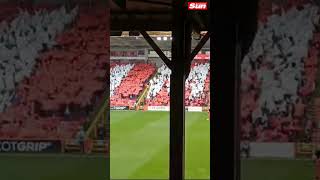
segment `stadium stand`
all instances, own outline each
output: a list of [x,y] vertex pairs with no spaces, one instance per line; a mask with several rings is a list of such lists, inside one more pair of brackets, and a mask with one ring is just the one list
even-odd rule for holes
[[[0,83],[1,93],[0,113],[8,106],[14,96],[16,85],[26,77],[30,75],[36,63],[36,59],[40,51],[44,50],[46,48],[51,48],[54,44],[54,39],[57,33],[61,33],[65,25],[69,24],[75,16],[76,11],[68,15],[63,7],[62,9],[50,12],[41,12],[37,11],[34,15],[31,15],[26,11],[21,12],[20,15],[9,23],[11,24],[0,29],[0,47],[1,55],[0,59],[1,67],[0,72],[2,76]],[[44,28],[39,25],[43,23],[45,23]]]
[[[190,73],[186,81],[186,92],[185,96],[186,100],[186,106],[198,106],[200,107],[208,105],[208,98],[210,97],[205,94],[209,92],[209,63],[206,61],[195,60],[192,64]],[[170,77],[171,71],[164,65],[159,68],[156,76],[150,81],[148,94],[146,99],[146,103],[150,106],[169,106],[170,81]]]
[[[75,9],[68,14],[64,8],[49,10],[38,9],[33,14],[26,10],[20,11],[9,6],[2,6],[4,12],[9,12],[13,15],[11,19],[6,16],[0,15],[1,22],[0,27],[0,55],[5,56],[0,58],[0,72],[3,76],[0,82],[1,93],[0,98],[0,136],[7,138],[14,137],[73,138],[80,126],[86,123],[88,114],[92,109],[105,85],[104,77],[107,73],[105,67],[108,50],[104,42],[106,31],[103,21],[103,11],[88,13],[81,9]],[[306,108],[308,104],[308,99],[314,92],[316,88],[316,75],[318,71],[318,59],[320,44],[319,20],[318,9],[306,0],[288,1],[287,6],[279,6],[266,0],[260,2],[263,8],[259,15],[260,20],[259,29],[250,51],[245,57],[242,65],[241,110],[241,126],[242,138],[249,138],[253,141],[264,142],[274,141],[281,142],[292,141],[302,131],[309,135],[314,126],[311,120],[306,117]],[[149,106],[169,106],[170,78],[170,70],[164,65],[158,68],[153,65],[130,60],[130,63],[112,63],[110,74],[110,98],[111,106],[127,106],[133,108],[144,89],[147,88],[145,104]],[[186,106],[207,106],[209,101],[209,77],[210,71],[208,62],[195,60],[192,64],[191,72],[186,82]],[[34,129],[41,129],[40,133],[34,134]],[[40,28],[39,24],[46,27]]]
[[118,64],[113,64],[111,65],[110,80],[110,96],[113,96],[114,94],[115,89],[120,85],[123,79],[127,76],[129,72],[134,66],[134,64],[122,64],[116,65]]
[[[106,25],[102,22],[106,21],[105,11],[102,8],[93,12],[89,12],[81,8],[75,8],[68,14],[63,7],[49,12],[42,10],[34,13],[34,15],[30,15],[26,12],[21,13],[16,20],[11,22],[15,28],[10,27],[16,34],[6,34],[0,33],[0,35],[10,37],[20,38],[17,45],[10,43],[6,40],[4,45],[5,49],[9,45],[13,46],[18,56],[9,56],[2,66],[6,69],[5,73],[9,72],[5,77],[6,82],[11,82],[11,86],[0,86],[5,87],[2,91],[2,99],[6,98],[6,103],[1,105],[3,111],[0,115],[0,132],[1,138],[56,139],[69,139],[75,137],[80,127],[88,120],[88,115],[92,110],[105,88],[105,78],[107,74],[106,66],[108,57],[108,48],[105,42],[107,32]],[[72,27],[64,32],[64,30],[67,25]],[[19,55],[23,57],[19,59]],[[22,19],[25,21],[18,21]]]
[[169,103],[169,99],[170,85],[169,87],[170,81],[170,77],[171,71],[166,65],[162,65],[158,70],[156,75],[150,80],[149,85],[149,90],[147,95],[146,102],[147,104],[157,106],[161,106],[168,105]]
[[[308,102],[310,98],[314,93],[316,89],[316,77],[318,70],[318,60],[320,44],[319,19],[318,8],[307,0],[290,0],[283,5],[279,5],[275,2],[265,0],[260,2],[261,10],[259,13],[259,28],[252,46],[249,52],[245,57],[242,64],[241,82],[241,130],[242,138],[258,142],[290,142],[296,139],[302,132],[304,136],[311,137],[312,130],[315,126],[312,120],[307,115]],[[193,62],[191,71],[186,83],[186,106],[207,106],[209,103],[209,95],[209,78],[210,70],[207,62]],[[170,70],[164,65],[159,67],[156,73],[153,77],[147,84],[148,91],[145,100],[147,106],[169,106],[170,78]],[[114,100],[110,106],[123,104],[125,103],[118,103]],[[119,90],[127,83],[122,81]],[[129,104],[133,105],[136,99]],[[119,99],[117,95],[114,99]]]
[[204,106],[209,105],[205,101],[206,97],[208,97],[205,93],[204,89],[205,87],[205,83],[209,83],[206,80],[210,77],[208,76],[209,70],[209,63],[206,62],[200,63],[195,62],[186,81],[186,95],[185,93],[186,99],[186,105],[189,106]]
[[[153,64],[140,63],[136,63],[128,73],[126,77],[122,78],[121,84],[119,85],[117,89],[115,89],[112,96],[111,97],[111,102],[110,102],[112,106],[129,106],[129,108],[134,108],[135,105],[138,97],[143,90],[146,86],[146,84],[154,73],[155,73],[156,69]],[[115,75],[119,78],[123,77],[123,76],[120,72]]]
[[310,129],[310,120],[306,116],[307,99],[314,93],[317,69],[319,38],[319,31],[318,27],[319,21],[318,8],[304,1],[290,1],[284,6],[278,6],[270,1],[261,1],[263,9],[260,14],[260,25],[251,49],[244,59],[242,66],[242,93],[241,113],[242,121],[241,126],[242,138],[248,139],[259,142],[291,142],[297,139],[298,134],[306,129]]

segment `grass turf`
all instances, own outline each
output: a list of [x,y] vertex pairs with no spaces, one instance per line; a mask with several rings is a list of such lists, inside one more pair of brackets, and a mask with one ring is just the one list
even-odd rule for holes
[[[166,179],[169,174],[168,168],[169,166],[169,112],[150,112],[128,111],[111,111],[111,157],[110,161],[111,169],[111,178],[118,179],[126,179],[130,178],[137,179]],[[210,144],[209,139],[209,121],[207,121],[207,113],[186,113],[186,178],[191,179],[208,179],[210,174],[210,165],[209,148]]]
[[0,166],[1,172],[0,179],[3,180],[106,180],[109,175],[108,173],[107,158],[100,156],[94,156],[73,155],[43,154],[0,154]]
[[[123,111],[113,111],[111,114],[111,157],[110,161],[111,167],[111,177],[115,179],[167,179],[168,175],[169,153],[169,112],[145,112]],[[186,115],[186,178],[191,179],[208,179],[209,175],[209,161],[210,157],[209,152],[209,121],[206,121],[207,117],[207,113],[194,113],[188,112]],[[271,159],[251,159],[242,161],[242,180],[313,180],[314,170],[312,161],[305,160]]]
[[255,159],[251,160],[242,160],[242,176],[241,180],[314,180],[314,163],[310,160],[296,160],[274,159],[275,160],[269,159]]

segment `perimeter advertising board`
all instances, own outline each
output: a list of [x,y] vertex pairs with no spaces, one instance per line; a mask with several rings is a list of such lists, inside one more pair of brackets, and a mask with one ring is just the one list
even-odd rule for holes
[[0,140],[0,153],[57,153],[61,152],[61,150],[62,146],[61,141],[57,140]]

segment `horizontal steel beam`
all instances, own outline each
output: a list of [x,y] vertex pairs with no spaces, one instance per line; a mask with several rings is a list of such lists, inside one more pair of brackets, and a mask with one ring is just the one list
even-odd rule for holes
[[205,35],[200,41],[194,49],[191,54],[191,58],[190,61],[192,61],[199,52],[204,46],[206,44],[210,37],[210,33],[208,31]]

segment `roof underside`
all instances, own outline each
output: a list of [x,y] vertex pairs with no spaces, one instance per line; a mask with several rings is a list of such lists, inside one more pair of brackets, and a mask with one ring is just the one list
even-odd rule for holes
[[[135,30],[156,31],[172,31],[172,0],[126,0],[126,9],[121,9],[117,4],[112,1],[110,5],[111,9],[111,31],[131,31]],[[208,30],[208,11],[203,12],[190,12],[199,25],[198,29],[204,31]],[[205,0],[203,1],[209,1]]]
[[[143,37],[111,37],[110,40],[110,46],[112,50],[119,49],[137,49],[144,48],[151,49],[151,47]],[[160,49],[165,50],[170,50],[172,42],[171,41],[169,37],[168,40],[164,41],[164,40],[159,41],[154,37],[152,37],[153,39],[160,48]],[[199,40],[192,40],[192,47],[194,48],[199,42]],[[204,45],[203,49],[209,49],[210,47],[210,41],[206,41],[208,42]]]
[[[173,0],[122,0],[126,2],[125,8],[119,7],[114,1],[118,0],[110,0],[111,18],[111,31],[132,31],[136,30],[153,31],[172,31],[172,4]],[[77,4],[81,4],[89,6],[96,3],[101,4],[102,0],[10,0],[0,0],[0,2],[9,2],[13,3],[24,2],[29,2],[33,4],[64,4],[68,2],[73,2]],[[195,29],[202,31],[208,31],[208,11],[190,11],[192,18],[197,25],[194,26]],[[205,1],[209,2],[209,0],[200,0]]]

